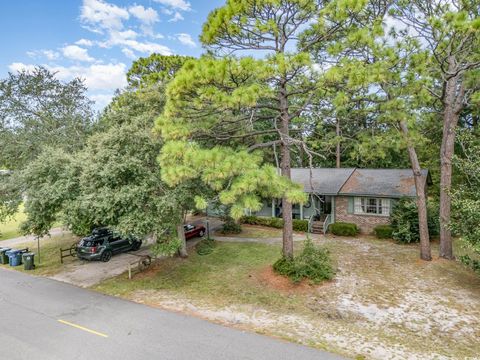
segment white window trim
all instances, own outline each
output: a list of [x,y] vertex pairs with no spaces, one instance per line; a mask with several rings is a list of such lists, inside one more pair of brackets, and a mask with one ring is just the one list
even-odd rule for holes
[[[356,215],[369,216],[386,217],[390,217],[391,205],[391,200],[387,198],[365,197],[354,197],[354,209],[353,213]],[[368,205],[367,202],[372,199],[375,199],[376,202],[375,209],[376,212],[371,212],[365,211],[365,208],[368,207],[372,208],[372,205]],[[381,213],[378,212],[381,208]],[[363,204],[361,203],[363,199]]]

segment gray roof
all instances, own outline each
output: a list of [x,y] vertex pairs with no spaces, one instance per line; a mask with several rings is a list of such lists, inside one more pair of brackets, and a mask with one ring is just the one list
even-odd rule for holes
[[[291,173],[292,180],[297,183],[303,184],[305,192],[309,193],[313,192],[326,195],[333,195],[338,193],[342,186],[346,181],[355,169],[351,168],[292,168]],[[311,169],[312,173],[309,173]]]
[[[315,168],[310,170],[309,168],[291,168],[292,180],[303,185],[306,192],[313,192],[326,195],[358,195],[399,198],[404,196],[413,197],[416,195],[413,171],[410,169],[366,169],[344,168]],[[431,181],[429,175],[428,170],[422,170],[423,177],[430,185]]]
[[[339,191],[339,195],[367,195],[395,197],[400,197],[407,196],[412,197],[416,196],[415,183],[412,169],[356,169]],[[422,174],[426,182],[428,178],[428,170],[422,170]]]

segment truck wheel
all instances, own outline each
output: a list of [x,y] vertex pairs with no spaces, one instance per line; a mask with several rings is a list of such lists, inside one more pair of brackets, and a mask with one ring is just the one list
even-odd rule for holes
[[205,235],[204,229],[203,231],[202,229],[199,233],[199,236],[202,237]]
[[112,252],[108,250],[106,250],[106,251],[102,253],[101,257],[101,261],[104,262],[106,262],[110,261],[110,260],[112,256]]

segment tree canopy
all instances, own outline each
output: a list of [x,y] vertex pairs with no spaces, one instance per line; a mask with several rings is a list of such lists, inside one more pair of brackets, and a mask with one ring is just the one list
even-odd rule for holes
[[25,189],[22,179],[21,172],[47,148],[55,148],[70,153],[76,152],[83,147],[89,134],[94,130],[95,120],[91,107],[92,103],[87,97],[85,84],[79,79],[74,79],[69,82],[63,82],[57,79],[54,73],[42,67],[37,67],[32,71],[21,71],[15,74],[9,73],[7,78],[0,80],[0,167],[14,172],[8,176],[0,176],[0,221],[14,214],[22,200],[22,195]]
[[16,74],[10,73],[6,79],[0,80],[0,166],[11,170],[22,169],[28,162],[32,160],[47,146],[65,149],[69,152],[74,152],[82,147],[95,121],[91,107],[92,103],[87,97],[86,88],[82,80],[76,79],[66,83],[62,82],[56,78],[55,74],[44,68],[38,67],[31,71],[23,70]]
[[191,57],[181,56],[180,55],[164,56],[159,54],[153,53],[149,57],[136,59],[127,73],[127,82],[130,87],[137,88],[144,86],[158,85],[167,83],[183,65]]

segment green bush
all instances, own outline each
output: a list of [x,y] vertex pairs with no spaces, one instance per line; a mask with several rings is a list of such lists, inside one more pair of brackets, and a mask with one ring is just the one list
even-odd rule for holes
[[259,225],[277,228],[282,228],[283,226],[283,220],[279,218],[267,217],[247,216],[245,216],[241,218],[241,223],[253,225]]
[[468,255],[460,255],[459,258],[460,262],[470,268],[477,273],[480,274],[480,260],[473,259],[473,258]]
[[[391,225],[393,229],[392,238],[402,243],[414,243],[420,241],[419,228],[418,214],[416,202],[414,199],[408,198],[401,198],[395,205],[391,214]],[[438,207],[433,204],[429,204],[428,209],[428,225],[430,237],[438,235],[439,233]]]
[[342,236],[354,236],[358,234],[359,233],[359,229],[356,224],[352,223],[340,222],[335,222],[329,226],[330,231],[335,235]]
[[242,229],[240,224],[237,223],[234,219],[230,217],[223,218],[224,222],[224,223],[220,232],[223,234],[236,234],[241,233]]
[[213,252],[214,249],[216,244],[214,239],[210,238],[205,238],[196,244],[195,248],[198,255],[207,255]]
[[308,279],[317,284],[323,281],[332,279],[335,273],[332,264],[329,251],[321,247],[315,246],[311,240],[308,238],[300,255],[292,259],[290,259],[283,257],[276,261],[273,266],[274,271],[289,278],[294,282],[297,283],[304,279]]
[[388,225],[379,225],[374,228],[374,232],[377,238],[383,239],[387,239],[392,238],[393,233],[393,229],[392,226]]
[[265,222],[260,224],[261,225],[267,226],[275,228],[283,228],[283,219],[279,218],[275,218],[274,217],[270,218],[265,218],[266,220]]
[[[283,219],[279,218],[269,217],[245,216],[240,219],[242,224],[258,225],[276,228],[283,228]],[[308,220],[293,219],[293,230],[297,231],[308,232]]]
[[293,220],[293,229],[294,231],[307,232],[308,230],[308,220],[294,219]]
[[283,226],[283,220],[279,218],[267,217],[248,216],[244,216],[241,220],[242,223],[253,225],[258,225],[277,228],[282,228]]

